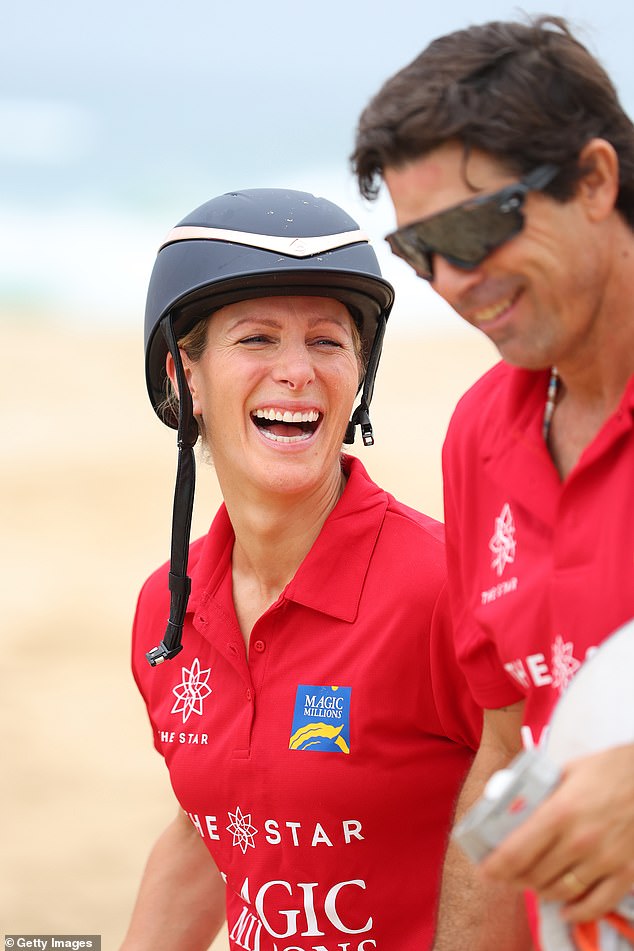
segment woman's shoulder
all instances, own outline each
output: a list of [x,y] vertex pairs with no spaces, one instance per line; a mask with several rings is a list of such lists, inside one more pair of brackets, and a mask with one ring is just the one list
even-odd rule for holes
[[410,534],[414,538],[428,540],[431,545],[444,545],[444,524],[434,517],[426,514],[422,511],[402,502],[388,492],[388,505],[386,513],[386,519],[391,531]]
[[[139,606],[146,606],[153,603],[162,605],[169,600],[170,596],[168,584],[169,582],[170,562],[166,561],[152,572],[146,579],[141,588],[138,600]],[[197,565],[205,539],[205,535],[190,543],[188,561],[188,574],[190,574]]]
[[424,537],[429,539],[430,543],[443,545],[444,539],[444,527],[438,520],[411,506],[402,502],[391,493],[376,482],[369,474],[359,459],[355,457],[346,457],[345,465],[349,479],[349,491],[351,495],[349,502],[351,512],[358,508],[365,508],[369,505],[374,506],[377,513],[375,517],[376,523],[381,525],[381,537],[396,535],[407,535],[417,539]]
[[420,598],[433,600],[446,578],[445,532],[443,524],[435,518],[400,501],[387,492],[388,503],[376,546],[374,558],[381,567],[381,572],[387,584],[397,586],[403,595],[408,590],[417,603]]

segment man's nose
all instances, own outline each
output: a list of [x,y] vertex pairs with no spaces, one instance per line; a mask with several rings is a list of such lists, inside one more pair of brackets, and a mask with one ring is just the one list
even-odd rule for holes
[[457,267],[446,260],[442,255],[435,253],[433,257],[433,276],[430,282],[433,289],[453,308],[460,314],[460,303],[483,278],[479,266],[468,270]]

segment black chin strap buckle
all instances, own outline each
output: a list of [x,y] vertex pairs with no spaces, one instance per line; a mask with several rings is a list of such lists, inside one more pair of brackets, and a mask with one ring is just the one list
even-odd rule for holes
[[165,639],[158,646],[153,648],[146,653],[146,657],[151,666],[154,667],[161,664],[166,660],[172,659],[174,657],[182,650],[182,644],[179,644],[171,650],[166,646]]
[[345,443],[350,445],[354,443],[356,426],[359,425],[361,429],[362,440],[365,446],[370,446],[374,445],[374,441],[372,425],[370,419],[368,409],[363,400],[361,404],[356,408],[349,423],[348,424],[344,441]]
[[355,409],[348,424],[344,440],[345,444],[352,445],[355,440],[355,430],[358,424],[361,429],[362,440],[365,446],[374,446],[374,439],[372,426],[369,415],[369,408],[373,394],[375,378],[379,362],[386,325],[387,316],[383,313],[379,319],[363,382],[362,394],[359,406]]
[[361,422],[361,429],[362,439],[365,446],[370,446],[374,445],[374,440],[372,426],[369,417],[366,413],[366,420]]

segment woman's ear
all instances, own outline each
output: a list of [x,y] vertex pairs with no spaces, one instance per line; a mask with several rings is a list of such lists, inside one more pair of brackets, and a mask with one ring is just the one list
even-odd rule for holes
[[[200,406],[197,401],[197,396],[192,371],[191,362],[184,350],[179,350],[187,382],[191,393],[193,414],[197,416],[201,414]],[[177,396],[179,395],[178,385],[174,360],[172,354],[168,351],[166,358],[166,373]]]
[[172,354],[168,351],[166,358],[166,370],[167,376],[176,394],[178,395],[178,386],[176,376],[175,366]]
[[585,171],[577,184],[576,195],[583,203],[591,220],[600,221],[608,218],[615,208],[619,189],[619,163],[618,156],[612,144],[602,138],[595,138],[586,143],[579,155],[579,167]]

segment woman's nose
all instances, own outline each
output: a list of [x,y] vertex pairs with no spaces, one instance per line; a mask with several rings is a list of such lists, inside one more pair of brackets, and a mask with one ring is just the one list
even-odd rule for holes
[[302,343],[289,343],[282,347],[278,355],[274,368],[274,377],[277,381],[287,385],[292,389],[302,389],[311,383],[314,378],[314,367],[310,352],[306,344]]

